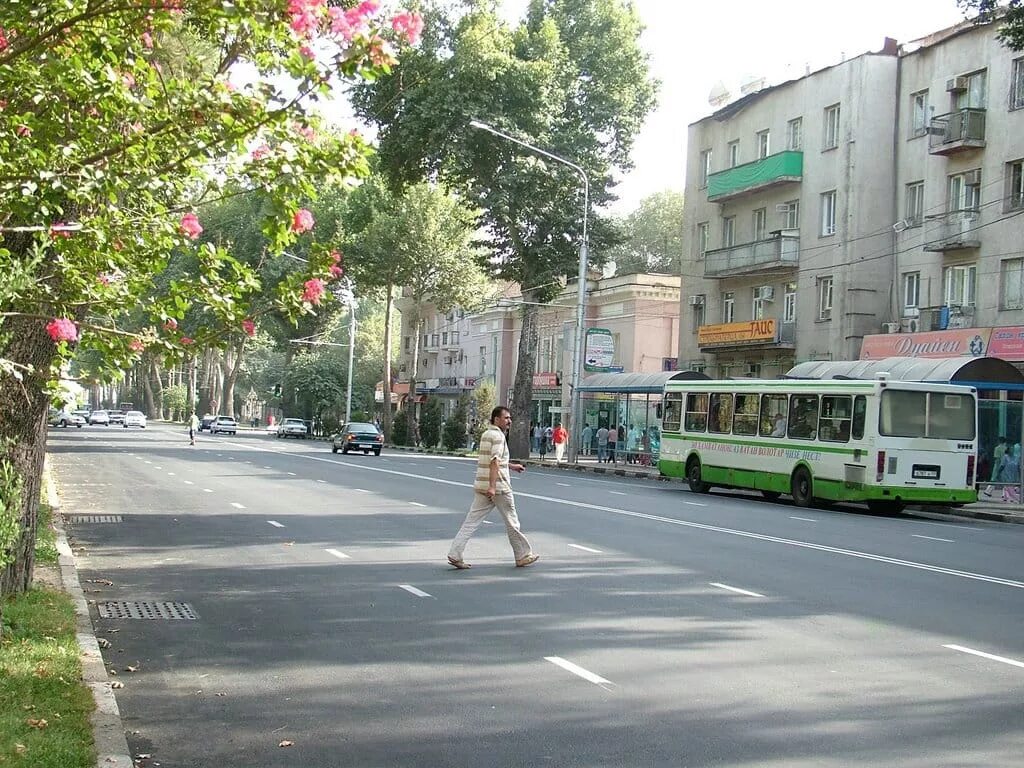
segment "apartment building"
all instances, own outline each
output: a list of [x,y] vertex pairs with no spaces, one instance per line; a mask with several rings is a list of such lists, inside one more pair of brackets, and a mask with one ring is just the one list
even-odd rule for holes
[[[877,336],[991,325],[1010,326],[1024,322],[1023,219],[1013,220],[1022,207],[1021,160],[1024,156],[1024,59],[997,42],[995,26],[964,23],[901,47],[887,39],[883,49],[746,96],[690,126],[687,158],[680,366],[719,376],[775,376],[800,361],[855,359],[879,345]],[[903,349],[922,347],[908,339]],[[973,337],[967,348],[979,349]]]

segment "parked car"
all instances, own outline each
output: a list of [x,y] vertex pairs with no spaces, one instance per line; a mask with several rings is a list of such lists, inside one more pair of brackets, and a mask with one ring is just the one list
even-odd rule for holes
[[52,426],[58,426],[64,428],[70,426],[74,426],[80,428],[85,425],[86,421],[80,416],[76,415],[72,412],[66,410],[62,411],[58,411],[55,409],[51,409],[48,423]]
[[84,423],[88,423],[88,419],[90,414],[91,413],[89,409],[79,409],[77,410],[73,410],[71,414],[78,416],[82,418]]
[[306,424],[302,419],[292,418],[286,418],[281,423],[278,428],[277,434],[278,438],[290,437],[305,438],[308,436],[308,430]]
[[343,455],[353,451],[361,451],[368,455],[371,451],[378,457],[381,453],[383,442],[383,434],[374,424],[370,423],[353,422],[342,426],[340,430],[332,439],[332,452],[336,453],[340,450]]
[[123,426],[124,428],[133,427],[140,427],[145,429],[147,420],[145,415],[139,411],[132,410],[125,413]]
[[112,424],[123,424],[125,420],[125,412],[122,410],[112,409],[108,411],[109,423]]
[[211,434],[218,434],[222,433],[235,435],[237,430],[237,422],[233,417],[218,415],[209,427]]
[[106,426],[110,425],[110,418],[108,412],[105,410],[95,410],[90,413],[88,420],[88,424],[92,425],[99,424]]
[[216,416],[208,414],[204,415],[200,421],[199,430],[200,432],[205,431],[209,431],[213,423],[216,419]]

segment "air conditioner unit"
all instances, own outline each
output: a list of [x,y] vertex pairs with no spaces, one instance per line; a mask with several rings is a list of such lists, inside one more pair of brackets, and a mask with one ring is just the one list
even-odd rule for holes
[[452,357],[448,355],[445,359],[445,364],[449,366],[452,364]]
[[774,206],[777,213],[788,213],[790,210],[790,203],[778,203]]
[[774,301],[774,288],[771,286],[762,286],[758,289],[757,298],[763,301]]
[[900,324],[895,322],[889,322],[887,323],[883,323],[882,326],[883,333],[890,334],[899,332],[900,328]]
[[919,319],[915,317],[901,318],[900,325],[900,331],[907,333],[918,333],[921,329],[921,324]]
[[975,312],[975,306],[973,305],[966,304],[959,307],[960,314],[967,316],[973,316]]
[[965,186],[975,186],[981,184],[981,169],[975,169],[964,174],[963,177]]
[[968,78],[960,76],[949,79],[946,83],[946,92],[961,92],[967,90],[969,83]]
[[916,318],[920,317],[920,309],[917,307],[905,307],[903,310],[903,318]]
[[704,304],[704,295],[690,295],[689,298],[689,306],[700,306]]

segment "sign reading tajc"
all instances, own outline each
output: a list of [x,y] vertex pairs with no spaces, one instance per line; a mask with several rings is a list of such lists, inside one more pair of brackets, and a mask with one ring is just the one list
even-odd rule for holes
[[586,331],[584,370],[591,372],[608,372],[612,366],[614,357],[614,339],[610,330],[602,328],[591,328]]

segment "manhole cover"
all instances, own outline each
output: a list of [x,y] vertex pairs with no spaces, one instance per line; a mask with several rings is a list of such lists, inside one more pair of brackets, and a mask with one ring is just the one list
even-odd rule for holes
[[109,601],[96,604],[100,618],[114,619],[181,620],[194,620],[198,618],[188,603],[161,601]]
[[121,515],[87,514],[78,514],[76,515],[67,515],[66,518],[69,523],[74,524],[88,524],[111,523],[121,523],[123,520]]

